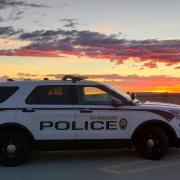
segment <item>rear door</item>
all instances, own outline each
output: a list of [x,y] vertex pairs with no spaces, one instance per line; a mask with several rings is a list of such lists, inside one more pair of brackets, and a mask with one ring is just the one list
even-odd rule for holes
[[44,85],[35,87],[33,91],[29,95],[25,101],[20,104],[19,111],[17,117],[17,121],[19,122],[30,130],[37,140],[76,140],[76,131],[72,131],[71,127],[73,122],[75,121],[75,112],[73,108],[74,104],[74,98],[70,98],[73,96],[73,86],[65,85]]

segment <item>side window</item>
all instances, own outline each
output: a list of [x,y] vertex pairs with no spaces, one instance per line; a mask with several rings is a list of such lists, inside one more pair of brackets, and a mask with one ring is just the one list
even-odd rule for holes
[[68,100],[66,88],[63,86],[38,86],[40,87],[36,87],[29,96],[26,101],[27,104],[32,104],[51,105],[64,104],[68,104]]
[[19,88],[17,87],[2,87],[1,85],[0,90],[0,103],[3,103],[5,101],[16,92]]
[[110,94],[109,94],[103,90],[100,89],[96,87],[83,87],[83,104],[88,105],[108,105],[112,104],[112,97],[114,97]]

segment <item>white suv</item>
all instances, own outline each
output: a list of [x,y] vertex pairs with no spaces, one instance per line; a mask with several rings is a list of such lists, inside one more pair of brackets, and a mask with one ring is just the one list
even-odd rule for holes
[[173,146],[178,147],[180,143],[180,105],[149,102],[141,102],[120,91],[114,89],[103,83],[87,81],[80,77],[70,76],[65,76],[62,80],[54,81],[47,80],[37,81],[9,81],[0,83],[0,160],[3,165],[8,166],[13,166],[21,164],[28,158],[33,149],[46,150],[86,149],[112,148],[129,147],[134,146],[139,154],[143,157],[149,159],[158,159],[165,155],[169,148]]

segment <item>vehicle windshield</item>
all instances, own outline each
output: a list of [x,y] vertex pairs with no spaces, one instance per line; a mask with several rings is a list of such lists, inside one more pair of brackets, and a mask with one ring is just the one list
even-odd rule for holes
[[115,88],[108,85],[106,85],[108,88],[117,93],[124,97],[126,99],[127,99],[128,102],[131,102],[132,101],[131,96],[122,91],[119,90]]

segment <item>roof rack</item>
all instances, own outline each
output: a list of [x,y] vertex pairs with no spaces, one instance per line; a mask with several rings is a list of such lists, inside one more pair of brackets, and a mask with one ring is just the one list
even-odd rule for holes
[[76,83],[74,82],[79,81],[87,79],[89,77],[75,75],[66,75],[61,79],[64,81],[70,80],[69,79],[73,81],[73,83]]

